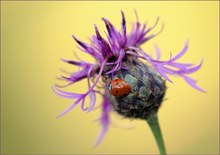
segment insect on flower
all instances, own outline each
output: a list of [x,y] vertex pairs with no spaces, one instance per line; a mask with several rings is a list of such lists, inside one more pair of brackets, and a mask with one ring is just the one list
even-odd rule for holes
[[114,81],[113,79],[110,83],[109,87],[108,87],[110,94],[116,96],[121,97],[128,94],[129,92],[130,94],[130,85],[127,83],[122,79],[115,79]]
[[[56,85],[52,87],[56,94],[62,97],[74,99],[74,101],[72,105],[58,116],[59,117],[67,113],[80,103],[83,111],[89,112],[94,109],[96,102],[96,96],[97,94],[102,96],[103,100],[101,104],[102,114],[99,120],[102,125],[102,129],[96,144],[99,144],[107,131],[110,123],[110,112],[113,110],[128,118],[135,118],[147,120],[153,115],[156,115],[161,104],[166,91],[165,81],[172,82],[169,76],[174,75],[183,78],[189,85],[198,90],[204,92],[196,83],[196,81],[190,77],[188,75],[199,70],[202,64],[202,60],[197,66],[190,63],[183,63],[177,62],[186,52],[188,48],[188,43],[186,42],[182,50],[174,56],[170,55],[170,59],[166,60],[160,60],[161,54],[159,48],[155,48],[156,54],[155,58],[145,52],[140,46],[159,34],[162,30],[155,34],[149,34],[157,26],[159,19],[158,17],[153,27],[148,27],[144,24],[141,24],[138,19],[133,25],[130,33],[127,33],[126,22],[123,11],[122,16],[121,31],[117,30],[108,19],[102,18],[107,29],[106,40],[101,36],[96,25],[95,26],[95,35],[91,36],[91,43],[88,44],[79,40],[73,34],[73,38],[78,44],[80,50],[90,55],[94,58],[96,63],[90,63],[83,60],[80,61],[61,59],[65,62],[80,68],[80,70],[72,73],[68,76],[60,77],[68,82],[67,86],[71,85],[84,79],[87,79],[88,89],[85,93],[79,93],[67,92],[60,89],[60,86]],[[90,101],[88,108],[85,105],[85,100],[89,95]],[[96,89],[98,81],[102,85],[102,89]],[[140,60],[143,59],[146,63]]]

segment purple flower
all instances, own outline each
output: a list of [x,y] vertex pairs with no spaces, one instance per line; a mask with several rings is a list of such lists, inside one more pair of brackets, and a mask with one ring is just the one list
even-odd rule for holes
[[[80,104],[83,111],[89,112],[94,109],[96,102],[96,95],[98,94],[102,96],[103,100],[101,105],[102,109],[102,114],[99,120],[102,125],[102,130],[100,135],[97,141],[97,144],[101,142],[109,126],[110,120],[109,115],[113,108],[112,107],[111,102],[106,94],[108,90],[107,88],[107,84],[102,83],[103,89],[99,90],[95,89],[101,77],[103,78],[107,75],[113,78],[117,71],[124,69],[124,70],[128,70],[130,66],[125,66],[124,63],[128,57],[133,57],[137,59],[142,59],[146,61],[157,73],[167,81],[172,82],[169,75],[176,75],[182,78],[191,86],[199,91],[204,92],[204,90],[197,85],[195,80],[188,76],[190,74],[195,72],[201,68],[202,64],[202,60],[198,65],[194,65],[190,63],[182,63],[176,62],[184,55],[188,48],[188,42],[186,42],[183,48],[177,55],[173,56],[170,53],[170,59],[165,61],[160,59],[161,53],[158,47],[155,48],[156,58],[154,58],[148,54],[144,52],[140,46],[144,43],[153,38],[161,32],[163,27],[161,29],[157,34],[149,34],[156,26],[159,20],[158,17],[155,23],[152,27],[148,27],[144,24],[141,24],[138,20],[133,24],[131,32],[127,34],[126,23],[125,17],[123,12],[121,12],[122,16],[121,30],[118,31],[110,22],[107,18],[102,18],[105,24],[107,30],[106,39],[101,36],[98,29],[95,24],[95,35],[91,36],[91,42],[92,43],[88,44],[79,40],[73,35],[73,39],[78,43],[80,50],[92,56],[96,60],[95,64],[86,62],[82,60],[78,61],[62,59],[65,62],[75,66],[79,66],[80,70],[71,74],[67,77],[62,76],[61,79],[67,80],[68,84],[64,86],[68,86],[73,84],[83,79],[87,79],[88,86],[88,90],[83,94],[77,93],[67,92],[60,89],[61,86],[56,85],[52,87],[55,93],[61,97],[70,98],[74,99],[74,103],[67,109],[57,116],[59,117],[67,113],[79,104]],[[85,101],[86,97],[90,97],[90,103],[88,107],[85,107]]]

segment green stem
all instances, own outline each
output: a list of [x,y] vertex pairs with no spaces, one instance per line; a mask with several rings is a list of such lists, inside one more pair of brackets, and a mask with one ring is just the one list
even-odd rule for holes
[[153,114],[149,115],[147,119],[146,119],[148,124],[149,124],[150,127],[156,140],[161,155],[166,155],[166,151],[162,135],[160,128],[160,126],[158,120],[157,114]]

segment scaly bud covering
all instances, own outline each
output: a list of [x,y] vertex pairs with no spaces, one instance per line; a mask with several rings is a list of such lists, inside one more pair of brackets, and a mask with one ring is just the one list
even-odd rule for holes
[[[146,119],[148,116],[157,112],[162,102],[166,89],[165,84],[165,80],[162,79],[153,69],[136,58],[131,56],[127,56],[123,62],[123,66],[130,68],[128,69],[121,69],[115,72],[112,80],[112,75],[104,75],[102,79],[107,84],[106,88],[108,88],[110,82],[114,79],[122,79],[130,85],[131,89],[130,93],[124,96],[115,96],[106,91],[111,104],[113,105],[114,110],[123,115],[129,118],[137,118]],[[123,91],[122,89],[118,91]]]

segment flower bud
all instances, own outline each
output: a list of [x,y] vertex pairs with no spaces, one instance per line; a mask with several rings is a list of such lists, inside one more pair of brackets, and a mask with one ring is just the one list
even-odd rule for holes
[[[135,118],[146,119],[149,115],[153,113],[157,113],[158,110],[163,100],[164,95],[166,90],[165,82],[149,65],[145,64],[133,56],[127,56],[123,61],[123,67],[129,69],[122,69],[122,68],[114,73],[114,76],[110,75],[103,75],[102,79],[105,84],[106,82],[107,95],[115,111],[124,116],[130,118]],[[129,84],[130,86],[130,92],[122,96],[118,96],[110,93],[110,89],[116,89],[119,91],[124,91],[122,86],[120,89],[112,88],[111,81],[117,79],[123,79],[124,83]]]

